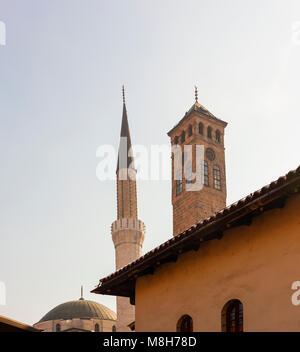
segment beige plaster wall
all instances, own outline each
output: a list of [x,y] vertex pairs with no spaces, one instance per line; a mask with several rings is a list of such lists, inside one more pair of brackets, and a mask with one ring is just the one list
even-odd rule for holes
[[136,285],[136,331],[176,331],[176,323],[182,315],[188,314],[193,318],[194,326],[194,331],[221,331],[221,311],[226,302],[231,299],[238,299],[243,303],[244,311],[244,331],[300,331],[300,306],[294,306],[291,301],[292,291],[291,286],[294,281],[300,280],[300,195],[295,195],[289,198],[284,209],[276,209],[266,212],[254,219],[251,226],[242,226],[226,231],[223,239],[205,243],[197,252],[191,251],[179,257],[177,262],[164,265],[156,270],[154,275],[149,275],[139,278]]

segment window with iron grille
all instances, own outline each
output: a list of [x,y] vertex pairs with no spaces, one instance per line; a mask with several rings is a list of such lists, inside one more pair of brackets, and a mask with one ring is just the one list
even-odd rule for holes
[[214,186],[215,189],[220,190],[221,190],[221,180],[220,169],[216,164],[213,169]]
[[225,311],[223,312],[225,320],[225,326],[223,327],[223,331],[230,332],[243,332],[243,304],[238,300],[235,299],[230,301],[224,306],[223,311],[225,308]]
[[205,186],[209,186],[209,170],[207,161],[204,160],[203,165],[203,182]]

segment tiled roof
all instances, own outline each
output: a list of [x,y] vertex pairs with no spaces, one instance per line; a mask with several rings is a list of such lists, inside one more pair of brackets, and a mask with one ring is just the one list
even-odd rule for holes
[[[134,287],[129,281],[150,272],[154,272],[156,264],[161,265],[165,262],[176,261],[177,256],[186,251],[199,247],[201,242],[217,238],[221,238],[226,229],[245,224],[249,225],[253,217],[258,215],[267,210],[284,206],[285,199],[293,194],[300,192],[300,166],[295,170],[291,171],[285,175],[256,191],[198,223],[174,237],[170,239],[124,267],[99,281],[99,285],[91,292],[97,293],[128,296],[133,293]],[[131,285],[131,287],[126,287],[122,292],[122,287],[121,283],[126,286]]]
[[227,125],[227,122],[224,121],[220,119],[215,116],[202,105],[197,102],[192,105],[192,106],[185,114],[183,118],[168,132],[168,135],[178,126],[185,120],[194,112],[207,116],[207,117],[212,119],[215,121],[219,122],[225,126]]

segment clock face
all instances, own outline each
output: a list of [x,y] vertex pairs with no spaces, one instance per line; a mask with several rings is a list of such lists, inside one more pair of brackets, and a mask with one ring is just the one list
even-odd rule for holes
[[215,152],[212,150],[214,149],[208,148],[206,150],[206,157],[211,161],[213,161],[215,158]]

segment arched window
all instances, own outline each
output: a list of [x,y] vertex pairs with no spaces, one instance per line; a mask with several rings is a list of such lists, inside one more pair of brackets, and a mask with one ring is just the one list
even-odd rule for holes
[[99,325],[100,324],[96,323],[94,329],[95,332],[99,332]]
[[114,324],[112,327],[112,332],[116,332],[116,326]]
[[188,131],[188,135],[189,137],[192,136],[193,132],[193,130],[192,125],[189,125]]
[[185,131],[182,131],[181,136],[181,141],[182,143],[185,142]]
[[179,320],[177,324],[177,332],[193,332],[193,322],[192,318],[188,315],[183,315]]
[[212,128],[209,126],[207,129],[207,136],[210,140],[212,137]]
[[213,174],[214,184],[214,188],[218,190],[221,190],[221,180],[220,169],[216,164],[213,168]]
[[203,167],[203,181],[204,185],[209,186],[209,170],[207,161],[204,160]]
[[200,122],[198,126],[199,134],[203,135],[203,124]]
[[219,143],[221,142],[221,138],[220,131],[218,130],[216,130],[216,142]]
[[60,324],[56,324],[56,332],[60,332],[61,330],[61,325]]
[[227,302],[223,308],[222,313],[222,331],[227,332],[243,332],[243,304],[238,300],[234,299]]
[[177,145],[178,145],[179,140],[178,136],[175,136],[174,140],[174,144]]

